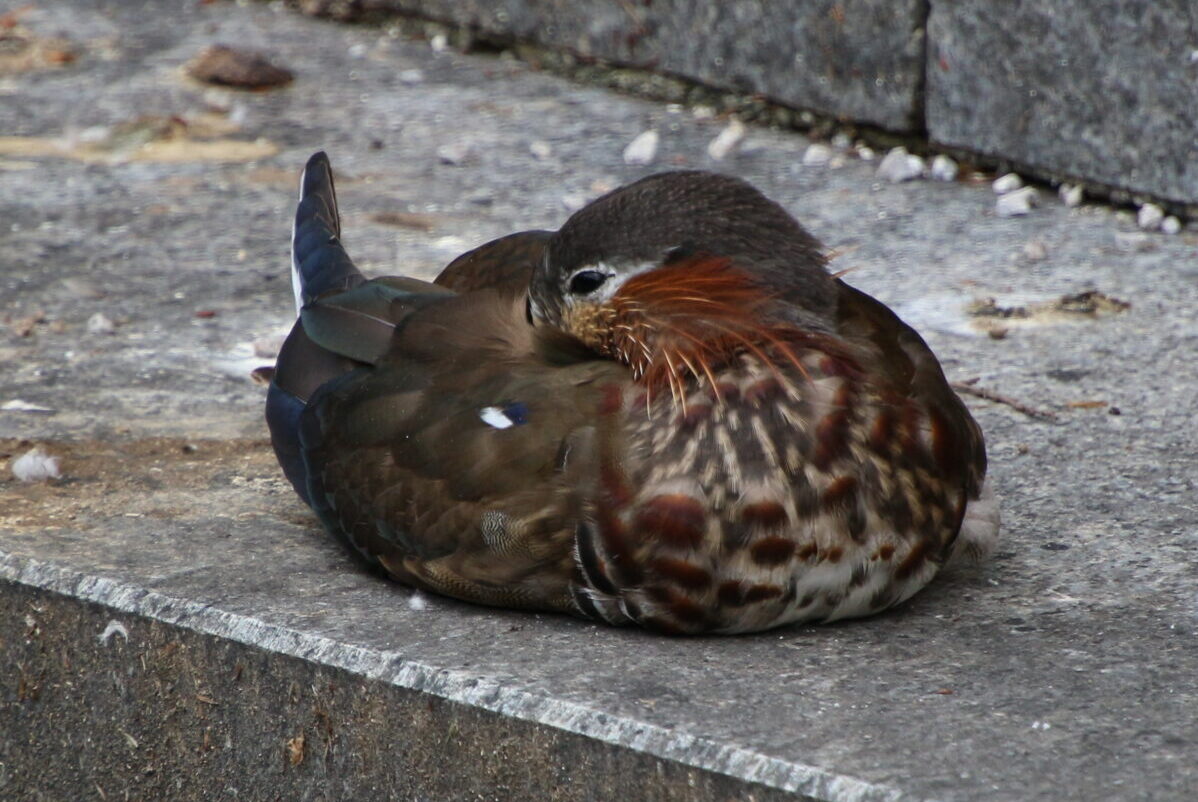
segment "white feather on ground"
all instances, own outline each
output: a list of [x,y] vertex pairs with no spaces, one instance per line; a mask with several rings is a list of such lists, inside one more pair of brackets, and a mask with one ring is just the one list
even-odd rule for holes
[[408,608],[417,612],[425,611],[428,607],[428,601],[425,595],[420,590],[414,590],[408,601]]
[[48,454],[39,447],[34,448],[12,461],[10,468],[14,476],[18,481],[29,482],[60,478],[61,474],[60,469],[59,458]]
[[983,482],[978,498],[971,500],[967,503],[961,528],[957,539],[953,545],[950,560],[954,562],[980,562],[993,553],[999,540],[1001,518],[998,499],[994,491],[991,481],[988,477]]

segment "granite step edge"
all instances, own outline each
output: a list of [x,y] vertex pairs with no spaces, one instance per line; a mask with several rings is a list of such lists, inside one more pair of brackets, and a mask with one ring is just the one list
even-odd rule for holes
[[443,669],[404,657],[401,653],[353,645],[263,620],[50,562],[0,552],[0,579],[201,633],[347,671],[358,676],[497,714],[563,731],[694,768],[828,802],[914,802],[915,797],[900,790],[809,765],[768,756],[748,748],[685,733],[508,686],[492,678],[456,669]]

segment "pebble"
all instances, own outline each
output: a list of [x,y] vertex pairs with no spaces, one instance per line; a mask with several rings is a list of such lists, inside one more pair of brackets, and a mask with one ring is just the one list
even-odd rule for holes
[[454,142],[442,146],[437,149],[436,154],[442,163],[457,166],[462,164],[469,159],[473,152],[471,145],[467,142]]
[[729,123],[707,146],[707,154],[714,160],[719,161],[725,158],[736,149],[743,139],[747,131],[746,127],[739,119],[733,118]]
[[856,150],[858,158],[864,161],[873,161],[876,157],[876,153],[873,149],[866,145],[859,145]]
[[1059,188],[1058,193],[1061,200],[1065,206],[1072,208],[1080,206],[1084,199],[1084,190],[1080,185],[1062,184]]
[[561,202],[566,211],[573,212],[578,210],[587,204],[587,197],[579,193],[567,193],[561,197]]
[[1148,231],[1159,231],[1165,217],[1163,209],[1159,205],[1150,203],[1145,203],[1139,209],[1136,220],[1138,226],[1141,230]]
[[21,399],[12,399],[0,405],[0,411],[39,413],[54,413],[54,409],[25,401]]
[[955,160],[948,156],[943,154],[939,154],[933,158],[930,168],[930,177],[934,180],[946,182],[952,182],[956,180],[959,171],[959,167]]
[[469,203],[473,205],[486,207],[494,204],[494,197],[491,191],[483,187],[468,194],[465,199]]
[[42,481],[48,479],[56,479],[61,477],[59,458],[49,455],[39,447],[35,447],[13,461],[10,467],[14,477],[19,481],[26,482]]
[[1044,260],[1047,256],[1047,249],[1043,242],[1037,240],[1033,240],[1026,243],[1023,247],[1022,252],[1025,259],[1031,262],[1036,262]]
[[115,323],[102,312],[96,312],[89,317],[86,323],[86,329],[89,334],[111,334],[115,331],[116,327]]
[[106,291],[93,282],[87,279],[75,277],[69,277],[62,280],[61,285],[65,291],[71,295],[87,299],[96,300],[102,298],[106,295]]
[[398,75],[400,82],[406,85],[414,85],[422,83],[425,78],[423,71],[419,69],[407,69],[401,71]]
[[1158,248],[1158,244],[1154,238],[1142,232],[1135,231],[1133,232],[1115,232],[1114,239],[1116,248],[1122,252],[1137,253],[1152,252]]
[[453,235],[447,235],[438,238],[431,243],[432,247],[442,251],[448,254],[457,254],[461,253],[466,249],[467,241],[461,237]]
[[993,191],[998,195],[1002,195],[1013,192],[1022,188],[1024,184],[1020,176],[1014,173],[1008,173],[995,180],[992,184]]
[[441,53],[447,50],[449,46],[448,35],[441,33],[433,36],[430,40],[430,48],[436,53]]
[[1032,187],[1023,187],[998,196],[994,210],[999,217],[1009,217],[1026,215],[1039,203],[1038,192]]
[[1180,233],[1183,227],[1181,221],[1175,216],[1169,215],[1163,220],[1161,226],[1161,231],[1166,234],[1173,235]]
[[207,84],[238,89],[259,90],[280,87],[291,83],[294,77],[292,71],[272,63],[262,53],[221,45],[214,45],[205,49],[190,61],[184,68],[192,78]]
[[926,165],[922,158],[907,151],[905,147],[900,146],[890,150],[881,161],[877,169],[877,175],[893,183],[898,183],[922,177]]
[[542,161],[549,159],[552,155],[552,148],[550,144],[543,140],[535,140],[529,144],[529,151],[537,160]]
[[655,160],[660,140],[660,136],[656,130],[650,129],[643,132],[633,139],[625,148],[622,155],[623,161],[630,165],[649,165]]
[[713,119],[716,115],[716,111],[711,106],[699,105],[694,107],[691,111],[693,118],[697,120],[706,120]]
[[802,158],[802,164],[805,166],[817,167],[827,165],[832,157],[832,150],[828,145],[820,143],[813,143],[807,147]]
[[852,140],[845,132],[838,132],[831,138],[830,143],[832,147],[841,150],[846,150],[852,146]]

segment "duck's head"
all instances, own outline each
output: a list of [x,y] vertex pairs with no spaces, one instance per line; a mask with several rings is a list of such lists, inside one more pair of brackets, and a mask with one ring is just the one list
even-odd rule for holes
[[581,209],[551,238],[529,286],[529,316],[535,324],[552,326],[576,337],[601,354],[628,364],[638,378],[661,368],[677,375],[667,364],[695,362],[708,367],[773,336],[779,328],[797,327],[810,332],[827,331],[834,313],[836,290],[817,241],[785,210],[740,179],[696,170],[656,174],[614,191]]

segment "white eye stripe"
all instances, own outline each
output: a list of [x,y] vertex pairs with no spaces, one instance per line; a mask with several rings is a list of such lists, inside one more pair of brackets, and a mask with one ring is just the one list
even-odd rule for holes
[[[600,261],[592,264],[582,266],[571,273],[566,279],[562,289],[562,294],[566,304],[571,305],[578,302],[593,303],[602,303],[614,296],[628,279],[657,268],[660,264],[656,262],[648,262],[633,264],[628,263],[616,265]],[[580,274],[591,271],[601,273],[609,278],[593,292],[583,295],[578,295],[570,291],[571,282]]]

